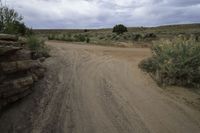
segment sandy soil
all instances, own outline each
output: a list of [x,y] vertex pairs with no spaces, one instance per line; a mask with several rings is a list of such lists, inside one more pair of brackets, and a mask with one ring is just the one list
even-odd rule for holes
[[[0,117],[0,132],[12,132],[51,133],[200,133],[200,112],[195,108],[184,103],[184,101],[178,100],[170,91],[166,91],[158,87],[152,79],[146,74],[140,71],[138,64],[142,59],[151,55],[150,49],[145,48],[119,48],[70,44],[55,42],[46,42],[52,49],[52,57],[48,59],[45,63],[48,69],[45,79],[37,84],[34,88],[34,93],[28,97],[26,101],[22,101],[13,107],[4,112]],[[194,95],[198,98],[198,95]]]

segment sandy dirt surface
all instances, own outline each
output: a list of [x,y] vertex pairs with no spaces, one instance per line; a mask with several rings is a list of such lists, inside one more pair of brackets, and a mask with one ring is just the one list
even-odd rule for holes
[[[138,64],[142,59],[151,55],[150,49],[144,48],[119,48],[71,44],[55,42],[46,42],[52,49],[51,51],[52,57],[46,60],[45,64],[48,68],[45,79],[37,84],[34,88],[34,93],[28,97],[26,101],[22,101],[13,107],[9,109],[0,116],[0,128],[1,132],[13,132],[50,133],[200,133],[200,112],[196,109],[175,98],[165,91],[157,86],[155,82],[146,74],[140,71]],[[194,95],[198,98],[198,95]]]

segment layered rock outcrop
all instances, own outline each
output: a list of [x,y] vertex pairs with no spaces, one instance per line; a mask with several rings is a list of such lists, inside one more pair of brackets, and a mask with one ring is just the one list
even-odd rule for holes
[[32,92],[32,87],[36,81],[40,80],[44,75],[45,69],[42,65],[41,60],[33,60],[32,56],[32,52],[24,47],[24,43],[19,42],[17,37],[13,35],[0,34],[0,110],[7,105],[16,101],[23,98],[28,95]]

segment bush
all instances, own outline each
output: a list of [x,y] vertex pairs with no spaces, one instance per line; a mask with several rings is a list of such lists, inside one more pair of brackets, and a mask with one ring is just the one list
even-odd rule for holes
[[128,27],[123,26],[125,25],[120,24],[115,26],[114,25],[113,32],[119,34],[123,34],[123,33],[128,31],[127,28]]
[[90,43],[90,38],[87,38],[86,41],[88,43]]
[[150,58],[142,61],[139,65],[139,67],[148,72],[149,72],[154,75],[155,78],[158,83],[165,85],[180,85],[190,87],[195,87],[200,88],[200,42],[197,42],[193,40],[187,40],[187,41],[179,39],[175,39],[171,41],[160,41],[155,43],[152,48],[153,55],[154,56]]
[[138,41],[142,39],[142,35],[138,34],[133,34],[132,37],[133,42],[134,41]]
[[80,42],[78,41],[82,42],[85,42],[86,39],[84,35],[80,34],[74,36],[76,42],[77,41]]
[[112,35],[111,39],[113,40],[118,36],[116,34],[112,34]]
[[66,37],[66,39],[65,37],[63,41],[72,42],[74,41],[73,38],[69,37]]
[[153,39],[157,37],[154,33],[148,33],[144,35],[144,39]]
[[105,38],[104,36],[99,36],[100,41],[101,40]]
[[48,35],[48,40],[52,40],[56,37],[54,35]]
[[45,57],[49,57],[49,48],[44,44],[44,40],[41,40],[39,39],[35,36],[29,36],[27,39],[28,48],[32,51],[33,51],[35,58]]

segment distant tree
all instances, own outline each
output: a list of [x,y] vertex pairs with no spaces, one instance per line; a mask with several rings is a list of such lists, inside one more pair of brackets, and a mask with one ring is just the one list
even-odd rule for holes
[[84,32],[89,32],[89,30],[88,29],[84,29]]
[[123,34],[123,33],[128,31],[126,26],[125,26],[121,24],[114,26],[113,31],[115,33],[119,34]]

